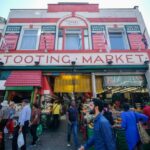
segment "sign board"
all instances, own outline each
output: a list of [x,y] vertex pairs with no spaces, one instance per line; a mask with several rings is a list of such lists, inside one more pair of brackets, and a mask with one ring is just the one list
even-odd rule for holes
[[39,65],[46,66],[65,65],[71,65],[71,61],[76,61],[76,65],[85,65],[83,66],[90,65],[108,65],[107,62],[109,61],[113,61],[112,65],[138,65],[143,64],[145,60],[149,60],[148,54],[143,52],[138,52],[140,53],[1,53],[0,56],[0,61],[4,63],[4,66],[31,66],[35,65],[34,62],[37,61],[39,62]]
[[143,86],[145,85],[145,81],[146,81],[144,76],[104,76],[104,86],[128,86],[126,87],[131,86]]
[[56,26],[52,25],[43,25],[41,31],[42,29],[42,33],[53,32],[57,31],[56,30]]
[[71,17],[69,18],[68,18],[61,22],[60,27],[67,26],[87,26],[85,22],[79,18],[75,17]]
[[20,33],[21,31],[21,26],[7,26],[6,31],[6,33]]
[[106,30],[105,25],[91,25],[91,29],[92,33],[94,31],[101,31],[102,32]]
[[126,32],[129,33],[141,33],[140,26],[138,25],[125,25]]

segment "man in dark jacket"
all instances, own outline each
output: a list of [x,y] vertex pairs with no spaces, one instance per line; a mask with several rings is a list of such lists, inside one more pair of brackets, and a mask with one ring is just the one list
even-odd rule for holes
[[98,99],[93,99],[93,113],[95,114],[94,127],[94,135],[88,140],[84,146],[80,146],[82,147],[78,150],[86,150],[92,146],[93,145],[94,145],[94,149],[97,150],[116,150],[115,142],[114,139],[110,123],[109,122],[102,114],[101,111],[102,113],[103,107],[103,103]]

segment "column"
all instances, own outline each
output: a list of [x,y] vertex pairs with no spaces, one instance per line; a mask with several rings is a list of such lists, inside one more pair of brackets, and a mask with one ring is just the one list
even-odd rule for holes
[[93,73],[91,74],[92,82],[92,93],[94,98],[96,98],[96,86],[95,73]]

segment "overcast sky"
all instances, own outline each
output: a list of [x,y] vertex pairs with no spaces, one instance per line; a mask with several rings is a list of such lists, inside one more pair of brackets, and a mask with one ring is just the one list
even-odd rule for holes
[[0,16],[7,18],[10,9],[16,9],[27,8],[25,9],[32,8],[47,8],[47,4],[50,3],[67,2],[85,2],[94,3],[98,3],[100,8],[132,8],[135,6],[139,6],[139,10],[141,11],[146,24],[150,36],[150,16],[149,18],[150,12],[150,8],[149,6],[150,0],[0,0]]

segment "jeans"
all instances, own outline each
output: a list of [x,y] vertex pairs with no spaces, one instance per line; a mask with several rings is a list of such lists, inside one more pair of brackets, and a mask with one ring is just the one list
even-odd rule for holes
[[[17,140],[19,133],[19,127],[20,129],[19,125],[16,127],[15,127],[13,135],[12,144],[12,150],[18,150]],[[24,125],[22,129],[22,132],[24,139],[25,144],[21,147],[21,150],[26,150],[26,135],[28,131],[28,129],[29,121],[25,121]]]
[[78,135],[77,131],[78,133],[77,128],[77,121],[74,122],[71,122],[71,124],[68,123],[68,131],[67,138],[67,142],[70,143],[71,139],[71,133],[73,132],[74,143],[77,148],[79,146],[78,139]]
[[31,134],[33,138],[32,144],[36,144],[36,142],[38,138],[36,133],[37,127],[38,125],[36,123],[35,125],[31,125],[30,130]]
[[58,129],[60,121],[59,120],[59,114],[54,114],[53,117],[53,127],[54,129]]

